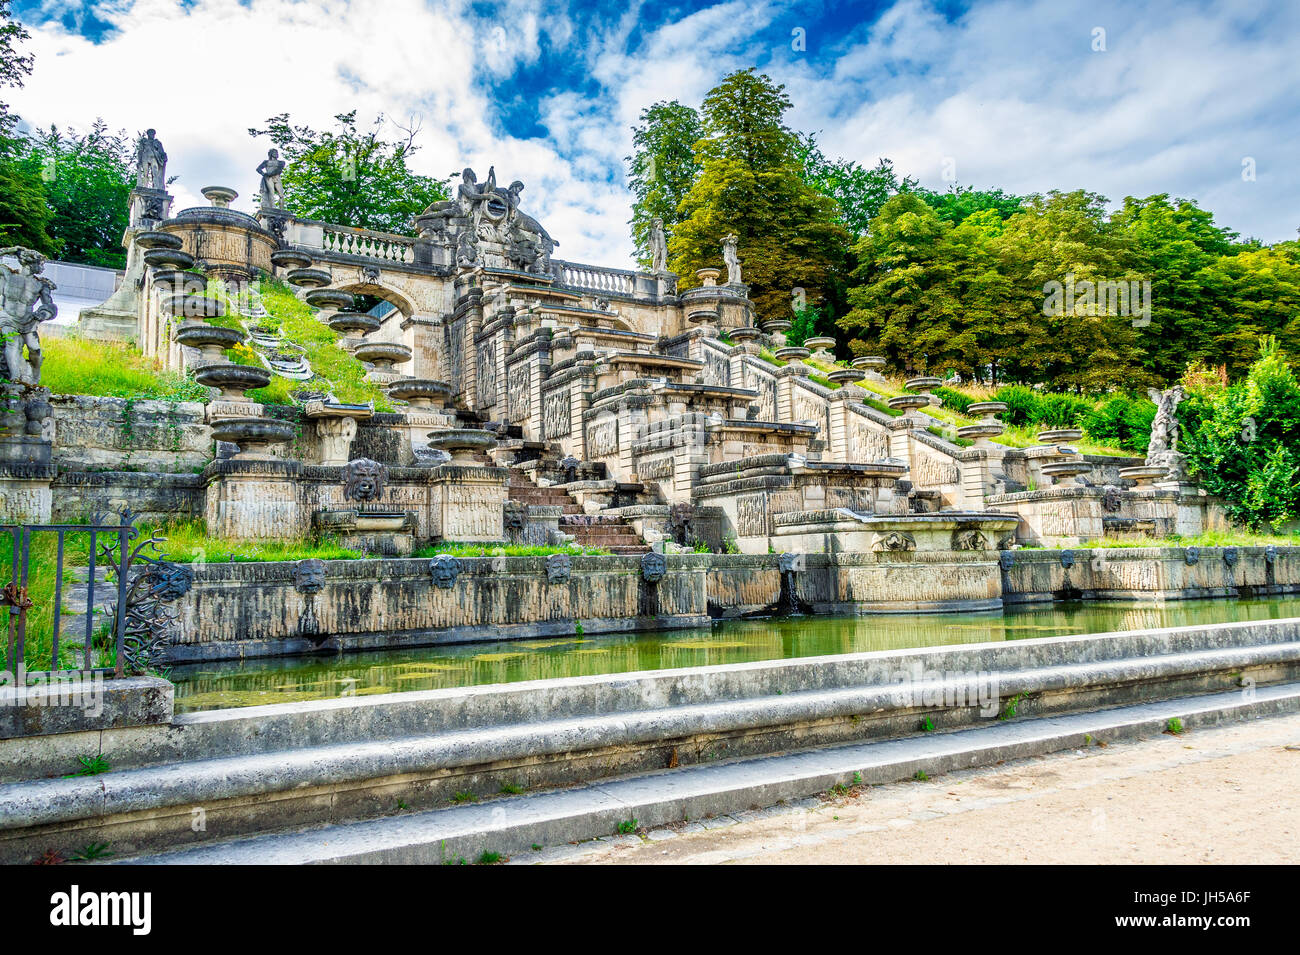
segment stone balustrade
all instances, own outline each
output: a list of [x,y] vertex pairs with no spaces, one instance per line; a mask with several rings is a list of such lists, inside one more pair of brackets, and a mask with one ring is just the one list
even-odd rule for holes
[[321,230],[321,248],[328,252],[394,263],[411,264],[415,259],[415,238],[375,231],[344,228],[326,225]]

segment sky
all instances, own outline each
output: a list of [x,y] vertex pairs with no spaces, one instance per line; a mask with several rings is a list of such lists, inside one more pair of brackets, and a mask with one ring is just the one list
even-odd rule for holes
[[467,165],[526,183],[522,206],[559,239],[562,259],[621,267],[632,263],[626,166],[633,124],[647,105],[672,98],[695,106],[726,73],[754,65],[788,88],[790,126],[817,134],[825,152],[871,166],[884,156],[927,188],[998,187],[1017,194],[1085,188],[1112,200],[1163,192],[1196,200],[1225,226],[1268,242],[1295,238],[1300,219],[1300,63],[1300,2],[997,0],[969,3],[912,0],[809,3],[749,0],[714,3],[407,0],[16,0],[13,13],[29,28],[36,66],[24,89],[5,92],[13,107],[29,124],[87,127],[98,117],[134,135],[153,126],[167,149],[177,209],[204,204],[199,191],[207,185],[230,185],[242,194],[233,206],[253,212],[257,165],[270,144],[247,133],[276,113],[320,129],[341,111],[420,125],[413,168],[441,178]]

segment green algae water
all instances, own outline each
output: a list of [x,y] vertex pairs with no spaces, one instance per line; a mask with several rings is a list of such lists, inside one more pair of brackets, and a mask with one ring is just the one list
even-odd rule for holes
[[557,637],[412,649],[182,666],[171,669],[177,712],[544,679],[874,651],[1292,617],[1300,616],[1300,595],[1257,599],[1183,601],[1152,608],[1110,603],[1036,605],[984,613],[918,615],[914,614],[750,619],[719,622],[708,628],[609,635]]

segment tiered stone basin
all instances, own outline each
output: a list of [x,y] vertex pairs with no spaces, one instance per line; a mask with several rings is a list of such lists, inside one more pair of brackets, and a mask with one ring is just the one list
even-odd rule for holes
[[828,380],[835,384],[844,385],[854,383],[862,380],[866,377],[864,372],[858,369],[850,368],[840,368],[830,372],[827,376]]
[[157,270],[152,278],[155,287],[165,292],[178,293],[203,293],[207,288],[207,277],[200,272],[178,269]]
[[977,424],[959,427],[956,431],[958,437],[967,440],[971,440],[982,446],[988,443],[989,439],[1003,434],[1006,428],[998,421],[989,421]]
[[783,334],[789,331],[792,326],[792,322],[784,319],[773,319],[763,323],[761,327],[763,332],[769,334]]
[[1132,481],[1140,487],[1149,486],[1166,477],[1168,472],[1166,467],[1147,465],[1142,465],[1120,469],[1118,473],[1122,480]]
[[446,451],[451,457],[451,463],[466,466],[476,466],[480,463],[474,458],[474,453],[484,453],[494,448],[498,443],[496,435],[489,431],[478,429],[450,429],[429,432],[427,445],[432,449]]
[[[314,288],[302,297],[304,301],[313,308],[351,308],[356,300],[350,295],[335,288]],[[316,272],[316,269],[307,269],[307,272]]]
[[896,410],[901,410],[908,413],[927,406],[931,403],[928,395],[918,394],[905,394],[889,398],[887,403],[890,408]]
[[989,421],[996,420],[997,416],[1007,412],[1007,403],[998,401],[985,401],[983,402],[974,402],[967,407],[967,413],[973,416],[977,416]]
[[1085,461],[1065,461],[1051,464],[1046,464],[1041,467],[1041,472],[1044,476],[1052,478],[1054,484],[1066,483],[1069,479],[1075,478],[1092,470],[1092,466]]
[[707,327],[716,326],[720,319],[719,313],[715,308],[707,306],[697,306],[690,309],[687,314],[687,318],[689,322],[700,327]]
[[[311,289],[317,289],[327,285],[332,281],[332,276],[327,271],[308,267],[297,267],[289,270],[286,274],[286,280],[293,286]],[[351,303],[352,298],[349,294],[347,304]],[[340,291],[339,295],[347,294]],[[310,300],[307,304],[314,304]],[[343,307],[335,305],[331,307]]]
[[358,360],[369,363],[375,366],[376,370],[383,372],[391,371],[394,365],[405,363],[411,359],[413,353],[410,347],[394,343],[374,342],[366,342],[356,348],[353,354]]
[[239,450],[235,457],[246,459],[255,459],[272,457],[267,451],[270,447],[291,441],[297,432],[292,424],[274,419],[257,417],[232,417],[217,420],[212,426],[212,435],[216,440],[236,444]]
[[232,188],[221,186],[210,186],[202,188],[201,193],[216,208],[228,208],[231,202],[238,197],[238,193]]
[[224,315],[226,311],[224,302],[198,292],[183,292],[168,292],[163,295],[160,306],[164,314],[176,317],[198,319],[220,317]]
[[447,407],[451,403],[454,393],[453,387],[447,382],[430,379],[407,378],[396,381],[387,387],[388,395],[400,401],[404,401],[414,408],[430,408],[439,409]]
[[243,333],[235,329],[222,328],[201,322],[183,324],[175,333],[175,339],[180,345],[198,348],[204,360],[212,362],[219,362],[223,359],[224,351],[240,343],[244,337]]
[[861,369],[867,371],[874,371],[884,367],[886,363],[886,358],[878,356],[865,356],[853,360],[850,367]]
[[904,384],[907,389],[927,394],[935,388],[940,386],[943,382],[940,378],[932,376],[919,376],[905,380]]
[[1050,445],[1079,440],[1082,436],[1082,431],[1077,428],[1065,428],[1061,429],[1051,429],[1038,432],[1036,437],[1040,443]]
[[343,335],[353,337],[367,334],[378,329],[382,323],[378,319],[365,313],[355,312],[340,312],[330,318],[328,324],[331,329]]
[[148,267],[162,269],[177,269],[186,270],[192,268],[195,263],[194,257],[180,249],[166,248],[155,248],[144,252],[144,262]]
[[728,336],[736,343],[743,344],[756,341],[764,337],[765,333],[762,329],[752,326],[744,326],[728,331]]
[[154,231],[147,231],[136,234],[134,241],[136,245],[145,250],[163,249],[170,250],[180,250],[183,246],[183,241],[179,236],[169,233]]
[[835,338],[823,336],[810,338],[805,340],[804,345],[818,355],[824,353],[828,355],[832,352],[835,346]]
[[288,249],[278,249],[270,253],[270,259],[273,266],[283,269],[292,270],[309,268],[313,260],[311,256],[305,253]]
[[774,354],[777,359],[789,362],[798,362],[809,357],[811,353],[810,350],[804,347],[787,346],[776,350]]
[[703,287],[708,287],[715,286],[721,274],[721,270],[714,268],[697,269],[697,275]]
[[219,388],[223,399],[233,401],[246,401],[244,392],[268,386],[272,377],[271,372],[263,368],[230,363],[208,365],[196,372],[195,379],[204,386]]

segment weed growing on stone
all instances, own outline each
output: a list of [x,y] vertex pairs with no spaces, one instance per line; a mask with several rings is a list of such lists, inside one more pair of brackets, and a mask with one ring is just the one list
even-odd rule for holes
[[93,755],[83,755],[76,757],[82,769],[71,776],[93,776],[109,771],[111,767],[107,758],[102,755],[95,754]]
[[522,785],[511,783],[505,783],[500,790],[501,794],[513,795],[517,795],[524,792],[524,788]]
[[1173,735],[1180,735],[1185,731],[1183,723],[1180,718],[1175,717],[1167,720],[1164,732]]
[[473,793],[469,791],[460,791],[452,795],[452,802],[459,804],[474,802],[478,801],[478,797]]
[[617,829],[620,834],[628,834],[635,833],[639,826],[638,820],[634,818],[619,823]]

